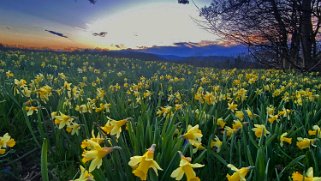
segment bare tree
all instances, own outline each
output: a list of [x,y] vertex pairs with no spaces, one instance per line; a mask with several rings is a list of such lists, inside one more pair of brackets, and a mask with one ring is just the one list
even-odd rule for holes
[[307,71],[316,70],[321,62],[320,50],[318,46],[320,34],[321,14],[321,0],[213,0],[211,4],[201,9],[201,15],[205,18],[208,29],[223,36],[229,40],[236,41],[240,43],[248,45],[251,53],[261,63],[274,67],[286,69],[297,69],[301,71]]

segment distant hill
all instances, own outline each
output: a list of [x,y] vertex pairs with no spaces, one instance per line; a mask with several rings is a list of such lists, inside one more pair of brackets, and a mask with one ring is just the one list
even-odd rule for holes
[[[195,50],[188,47],[182,48],[183,47],[176,49],[179,51],[175,51],[172,47],[165,48],[160,51],[156,51],[155,47],[142,50],[143,49],[135,50],[131,49],[123,50],[112,51],[95,49],[80,49],[72,51],[56,51],[45,49],[38,49],[40,50],[21,48],[15,48],[3,46],[0,46],[0,50],[21,50],[26,51],[57,52],[84,54],[97,54],[106,55],[110,57],[119,58],[129,58],[141,60],[146,61],[162,61],[187,64],[195,66],[207,67],[228,68],[264,68],[261,64],[253,61],[250,56],[244,54],[243,49],[240,54],[233,56],[230,53],[236,49],[242,49],[242,47],[224,47],[225,51],[220,52],[221,47],[215,47],[216,51],[210,52],[205,53],[204,48],[200,48]],[[200,55],[196,55],[201,53],[204,50],[204,54]],[[169,54],[172,50],[173,55]],[[166,49],[171,51],[165,51]],[[216,55],[210,55],[212,54],[218,54]],[[155,53],[148,53],[153,52]]]
[[245,46],[241,45],[229,46],[214,45],[200,46],[194,44],[188,43],[177,43],[176,46],[154,46],[149,48],[139,49],[135,51],[154,54],[159,55],[163,55],[161,56],[167,55],[183,57],[205,57],[212,56],[231,57],[235,57],[239,55],[246,54],[248,50]]

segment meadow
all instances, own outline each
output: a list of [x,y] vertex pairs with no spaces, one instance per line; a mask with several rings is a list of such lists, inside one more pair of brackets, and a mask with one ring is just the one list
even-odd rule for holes
[[111,58],[104,55],[17,51],[0,51],[0,180],[111,180],[186,180],[190,181],[205,180],[321,180],[321,132],[320,128],[321,120],[321,77],[317,72],[304,74],[271,69],[222,69],[193,67],[188,65],[120,58]]

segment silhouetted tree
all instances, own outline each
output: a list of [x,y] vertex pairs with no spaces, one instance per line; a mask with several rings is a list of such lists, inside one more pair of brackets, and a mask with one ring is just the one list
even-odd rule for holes
[[205,25],[209,30],[224,36],[226,38],[248,45],[253,56],[260,62],[269,66],[287,69],[294,68],[303,71],[308,71],[315,70],[321,63],[321,56],[320,49],[318,48],[320,37],[321,13],[321,0],[212,0],[212,4],[201,9],[201,14],[205,19]]

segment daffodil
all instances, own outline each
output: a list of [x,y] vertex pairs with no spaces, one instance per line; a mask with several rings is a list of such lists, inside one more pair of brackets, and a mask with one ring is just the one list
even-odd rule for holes
[[233,122],[232,127],[234,131],[235,132],[236,132],[243,127],[243,125],[241,121],[239,120],[233,120],[234,124]]
[[155,172],[157,176],[158,174],[158,170],[162,170],[158,164],[154,159],[154,154],[156,145],[154,143],[145,153],[143,156],[135,156],[131,157],[129,162],[128,165],[132,167],[133,171],[132,172],[134,175],[138,177],[142,180],[147,180],[147,174],[149,169],[152,168]]
[[87,108],[89,107],[85,104],[81,105],[77,105],[75,108],[75,110],[79,112],[80,113],[85,113],[90,112],[90,109]]
[[256,117],[258,115],[254,114],[253,113],[249,108],[245,110],[249,118],[252,119]]
[[288,133],[286,132],[284,133],[280,136],[280,146],[283,147],[284,143],[285,142],[289,144],[293,143],[292,142],[292,138],[290,138],[286,137]]
[[314,177],[313,174],[313,167],[310,167],[305,174],[306,175],[303,175],[300,173],[296,171],[297,172],[292,173],[292,177],[293,181],[321,181],[321,177]]
[[203,135],[202,134],[201,129],[200,131],[199,126],[198,124],[193,127],[190,125],[188,125],[187,132],[182,136],[189,141],[189,143],[195,147],[197,148],[195,149],[203,148],[202,146],[201,139]]
[[247,95],[247,90],[243,88],[240,89],[235,92],[236,101],[237,100],[243,101],[246,100],[247,96],[246,93]]
[[181,104],[175,104],[175,110],[177,111],[182,109],[183,107],[183,105]]
[[206,92],[204,96],[203,97],[204,101],[209,105],[211,105],[215,104],[217,100],[216,99],[216,98],[212,92],[210,93],[211,92]]
[[267,136],[266,135],[271,133],[266,129],[265,125],[255,124],[254,123],[255,128],[252,128],[252,131],[254,131],[257,138],[259,138],[263,136]]
[[97,168],[98,169],[100,168],[102,164],[102,160],[106,155],[110,153],[115,149],[119,149],[119,147],[101,147],[98,143],[91,140],[87,140],[89,145],[88,150],[84,150],[82,154],[82,162],[84,163],[88,163],[86,162],[91,161],[89,168],[89,172],[91,172]]
[[20,80],[14,79],[14,83],[17,87],[22,88],[26,86],[27,82],[26,80],[22,79]]
[[243,167],[239,169],[234,166],[235,165],[229,164],[226,166],[231,169],[233,171],[234,171],[233,175],[226,174],[228,175],[226,176],[228,180],[229,181],[246,181],[246,178],[245,178],[248,173],[252,167],[251,166],[249,167]]
[[99,107],[97,107],[95,108],[95,112],[102,112],[103,111],[110,112],[110,110],[111,104],[107,103],[100,103]]
[[24,87],[21,91],[23,96],[27,97],[28,98],[32,97],[31,96],[32,91],[27,88],[29,87]]
[[237,130],[235,132],[235,130],[228,126],[227,126],[223,129],[225,129],[226,135],[228,137],[232,136]]
[[4,135],[0,137],[0,155],[5,153],[6,152],[6,148],[10,147],[8,148],[10,148],[14,147],[16,143],[14,139],[10,137],[12,136],[9,135],[9,133],[8,133],[4,134]]
[[273,115],[275,111],[275,108],[273,106],[269,106],[268,108],[267,106],[267,114],[269,115]]
[[297,142],[296,144],[299,149],[304,150],[302,149],[310,148],[311,144],[312,146],[315,140],[313,139],[311,139],[299,137],[297,138]]
[[51,119],[53,119],[53,121],[58,114],[58,112],[51,112]]
[[196,174],[193,168],[200,168],[205,166],[197,163],[193,164],[190,163],[192,159],[189,157],[185,157],[180,151],[179,153],[181,158],[180,162],[179,167],[172,172],[171,177],[175,179],[176,180],[181,180],[183,177],[185,173],[186,177],[186,180],[189,181],[200,181],[200,178],[196,176]]
[[150,98],[152,94],[152,92],[148,90],[147,90],[143,93],[143,97],[146,98]]
[[79,134],[80,126],[78,123],[73,122],[72,124],[68,125],[67,126],[66,131],[72,135],[76,134],[77,136]]
[[67,83],[69,82],[65,81],[63,86],[64,88],[65,89],[69,91],[71,90],[71,84],[73,83]]
[[40,108],[33,106],[26,106],[25,109],[27,112],[27,116],[29,116],[33,115],[34,112],[38,112],[38,109]]
[[60,115],[59,116],[55,116],[54,119],[55,119],[54,121],[56,125],[60,125],[58,126],[60,130],[61,129],[67,125],[68,126],[70,126],[72,122],[75,119],[70,116],[64,114],[60,112]]
[[101,128],[106,134],[115,135],[116,135],[117,140],[119,138],[122,131],[122,126],[124,126],[128,121],[128,119],[124,119],[117,121],[112,119],[108,117],[106,118],[108,118],[108,122],[102,127]]
[[92,131],[92,137],[89,139],[83,140],[81,144],[81,148],[83,149],[88,148],[92,145],[87,141],[89,140],[93,141],[99,144],[101,144],[104,140],[104,139],[98,132],[96,137],[93,129]]
[[80,173],[81,171],[79,178],[78,178],[74,180],[70,180],[73,181],[94,181],[94,179],[93,175],[86,170],[83,166],[80,166]]
[[289,121],[290,117],[291,110],[284,108],[282,110],[278,112],[278,115],[285,117],[286,117]]
[[8,78],[14,77],[14,75],[10,70],[6,72],[7,79]]
[[158,117],[159,116],[168,117],[172,116],[173,112],[172,111],[172,106],[164,106],[166,107],[162,107],[158,110],[157,111],[156,113]]
[[239,120],[243,121],[244,117],[244,115],[243,111],[236,111],[235,114],[235,118],[236,116]]
[[222,130],[224,128],[226,123],[223,118],[218,118],[217,121],[216,125],[217,123],[218,127],[219,125]]
[[312,128],[312,130],[309,130],[308,133],[310,136],[315,136],[319,138],[321,138],[321,130],[319,126],[318,125],[314,125]]
[[269,115],[268,122],[272,124],[276,121],[278,121],[278,117],[280,116],[276,115]]
[[232,112],[236,112],[234,111],[239,110],[237,109],[238,105],[233,102],[232,103],[228,103],[228,109],[232,111]]
[[47,101],[49,100],[49,96],[53,95],[52,94],[52,88],[50,86],[46,85],[42,87],[37,90],[37,93],[41,100],[46,103],[46,101]]
[[214,140],[211,141],[210,146],[212,148],[216,147],[215,148],[217,153],[220,152],[222,146],[222,142],[216,135],[214,139]]

